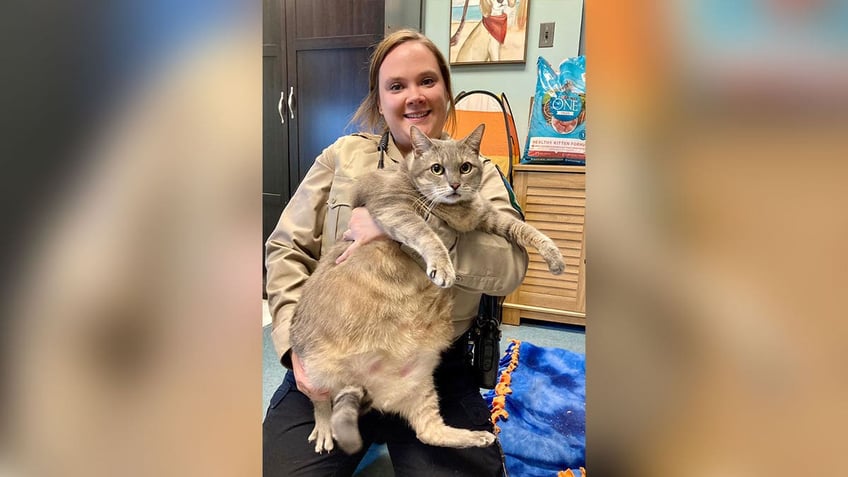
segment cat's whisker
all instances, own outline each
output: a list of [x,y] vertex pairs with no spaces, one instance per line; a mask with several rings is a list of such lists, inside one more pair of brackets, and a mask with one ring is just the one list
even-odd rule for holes
[[430,197],[429,195],[425,195],[420,197],[416,198],[415,203],[416,208],[421,211],[426,221],[431,213],[437,202],[437,198]]
[[425,196],[422,196],[415,199],[415,208],[422,212],[422,215],[427,219],[438,201]]
[[449,186],[438,186],[434,191],[434,200],[438,200],[440,201],[454,192],[453,188]]
[[438,203],[439,202],[435,199],[433,199],[429,202],[429,206],[426,209],[427,216],[429,216],[432,211]]
[[427,202],[424,197],[416,197],[413,205],[416,210],[425,211],[427,210]]

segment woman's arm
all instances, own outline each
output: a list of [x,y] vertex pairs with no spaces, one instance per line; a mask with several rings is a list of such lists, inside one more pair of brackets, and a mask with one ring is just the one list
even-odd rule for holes
[[315,269],[321,254],[323,227],[327,209],[327,202],[334,175],[333,164],[333,153],[332,146],[323,151],[311,167],[284,210],[275,229],[270,235],[266,243],[265,262],[267,273],[266,289],[272,322],[272,337],[276,350],[284,365],[291,367],[289,330],[295,306],[301,295],[303,284]]

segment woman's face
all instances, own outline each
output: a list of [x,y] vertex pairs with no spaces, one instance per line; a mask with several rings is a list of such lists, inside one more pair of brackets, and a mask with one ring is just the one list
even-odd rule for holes
[[399,149],[405,154],[411,151],[409,132],[411,126],[415,125],[428,136],[434,138],[440,137],[447,118],[448,94],[435,56],[427,47],[416,41],[409,41],[398,46],[385,57],[378,74],[379,102],[380,112],[383,116]]

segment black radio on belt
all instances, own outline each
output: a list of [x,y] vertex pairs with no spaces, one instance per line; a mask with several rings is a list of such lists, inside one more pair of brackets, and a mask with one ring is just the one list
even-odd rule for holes
[[470,331],[469,341],[472,347],[472,365],[479,388],[493,389],[497,381],[498,365],[500,357],[500,345],[501,332],[499,327],[501,322],[501,303],[502,297],[482,295],[476,320]]

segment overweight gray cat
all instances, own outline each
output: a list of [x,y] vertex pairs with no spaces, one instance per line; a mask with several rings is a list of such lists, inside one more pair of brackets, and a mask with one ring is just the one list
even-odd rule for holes
[[[384,412],[398,413],[410,423],[420,441],[431,445],[454,447],[488,446],[496,439],[492,433],[447,427],[441,418],[433,377],[441,353],[452,344],[451,287],[455,280],[455,271],[446,247],[424,219],[432,214],[460,234],[476,229],[502,236],[525,247],[532,245],[539,251],[553,274],[561,274],[565,265],[557,245],[533,227],[499,211],[477,193],[484,174],[478,152],[485,125],[481,125],[461,141],[430,139],[413,125],[410,134],[414,150],[395,171],[380,170],[363,177],[356,187],[355,206],[365,206],[378,224],[395,241],[379,240],[366,244],[339,265],[334,262],[350,243],[342,242],[324,253],[315,272],[305,284],[291,323],[291,343],[314,387],[328,389],[333,401],[314,402],[316,425],[308,440],[315,443],[316,452],[333,450],[333,438],[345,452],[353,454],[363,446],[358,427],[358,416],[370,406]],[[418,253],[425,263],[426,274],[410,255],[401,249],[401,243]]]

